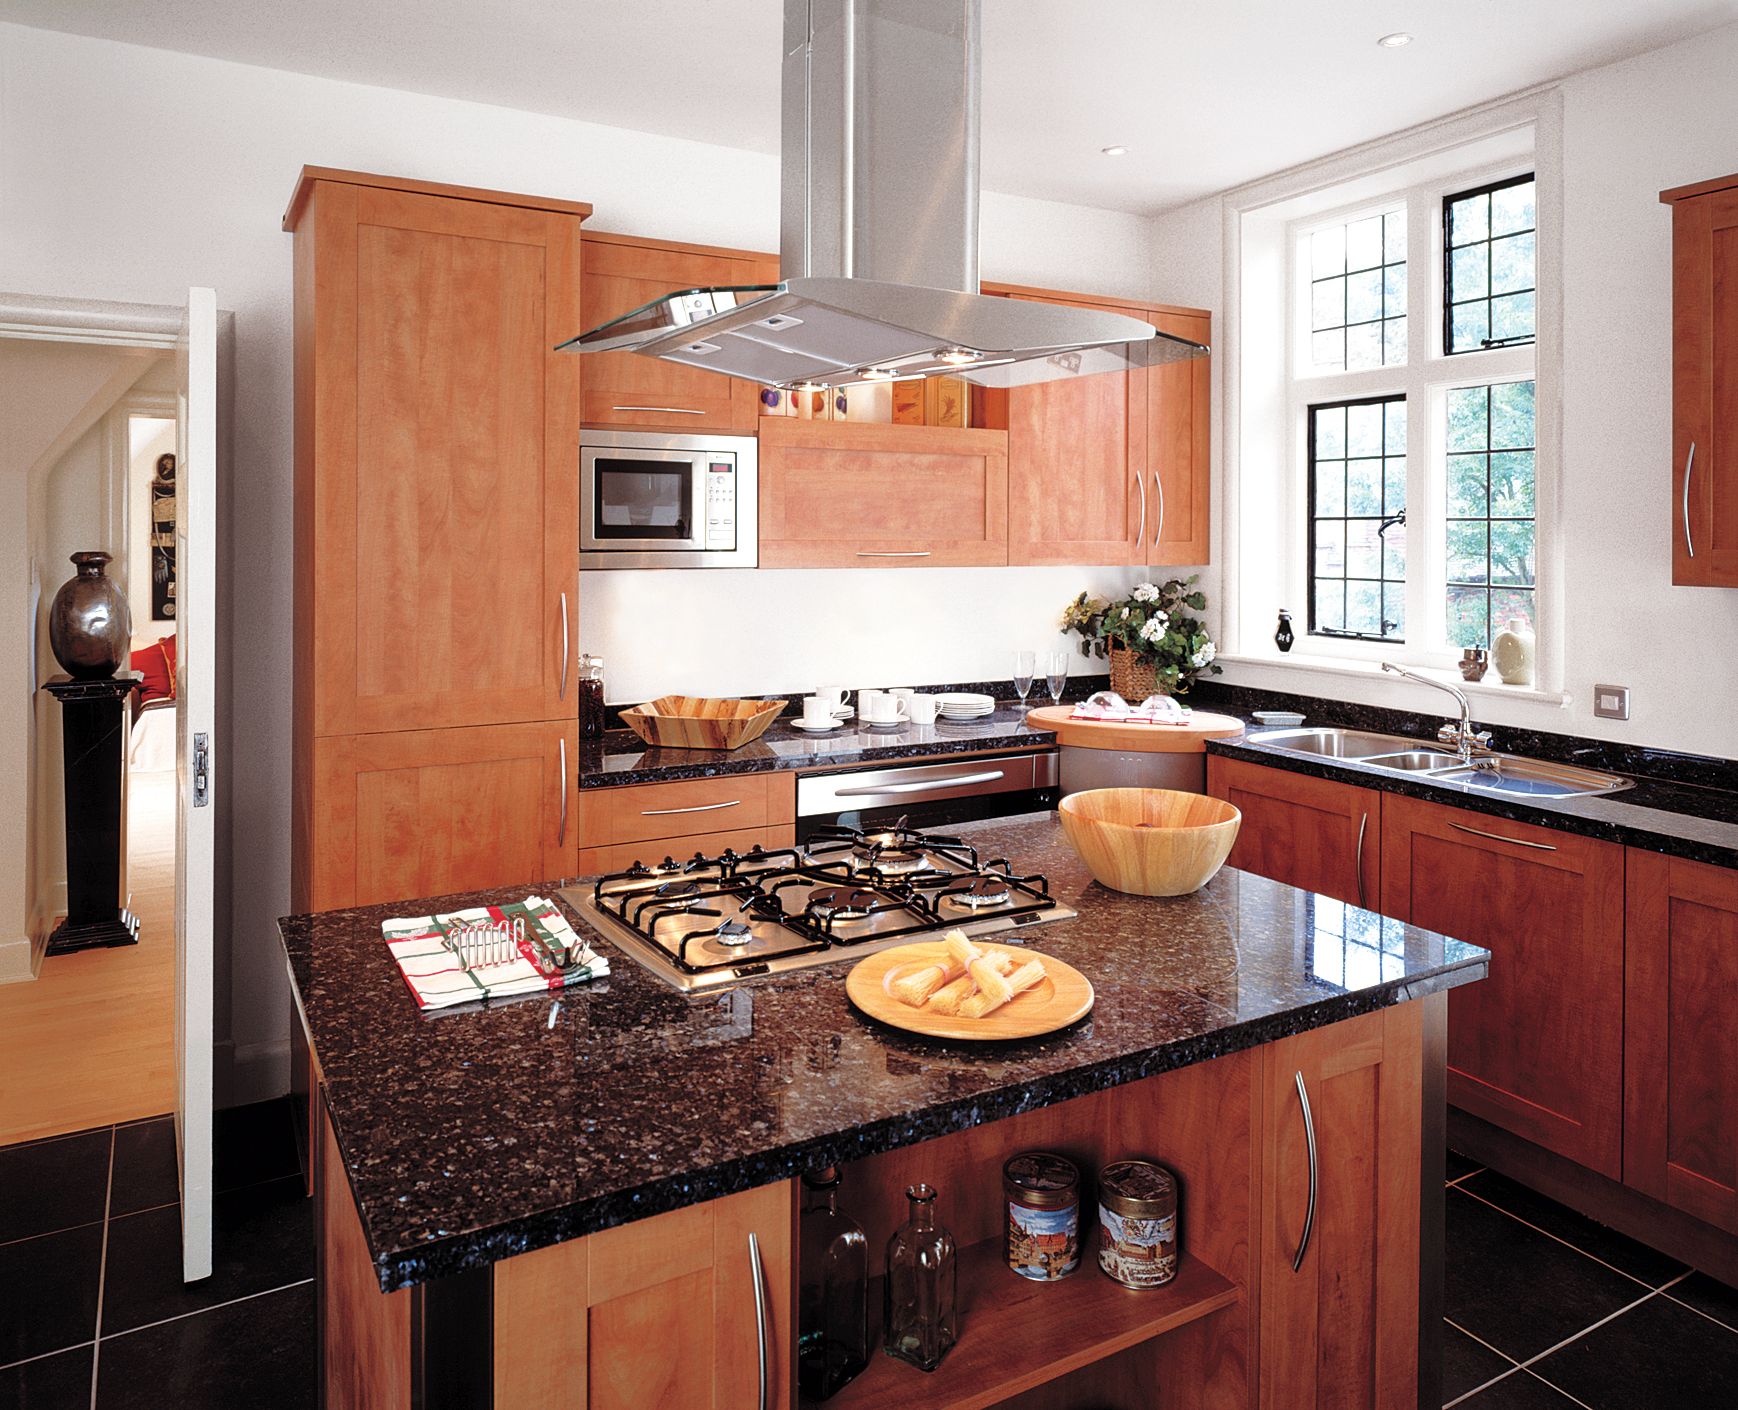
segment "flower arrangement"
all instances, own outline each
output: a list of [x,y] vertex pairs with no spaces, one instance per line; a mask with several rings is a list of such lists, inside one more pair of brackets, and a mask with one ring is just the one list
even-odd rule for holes
[[1161,583],[1141,582],[1123,599],[1111,602],[1082,593],[1063,611],[1062,627],[1079,635],[1081,654],[1111,660],[1112,687],[1133,703],[1153,692],[1183,695],[1201,675],[1222,673],[1214,662],[1216,648],[1201,619],[1189,614],[1206,610],[1206,596],[1194,588],[1198,578]]

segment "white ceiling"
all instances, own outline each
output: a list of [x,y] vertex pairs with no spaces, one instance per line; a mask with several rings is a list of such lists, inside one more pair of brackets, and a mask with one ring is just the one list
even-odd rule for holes
[[[1058,0],[984,0],[983,177],[989,190],[1151,213],[1478,102],[1738,21],[1736,0]],[[0,0],[0,16],[23,24],[771,152],[778,146],[780,0]],[[1416,36],[1408,48],[1381,50],[1375,39],[1397,29]],[[1100,147],[1126,143],[1130,155],[1107,159]]]

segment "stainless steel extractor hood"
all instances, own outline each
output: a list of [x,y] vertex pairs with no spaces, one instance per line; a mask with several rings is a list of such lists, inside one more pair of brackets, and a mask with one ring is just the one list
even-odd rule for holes
[[560,345],[584,352],[627,350],[774,386],[823,386],[944,374],[1001,388],[1204,356],[1205,346],[1156,332],[1149,323],[1114,313],[980,295],[978,278],[980,0],[785,0],[781,218],[781,283],[675,292]]

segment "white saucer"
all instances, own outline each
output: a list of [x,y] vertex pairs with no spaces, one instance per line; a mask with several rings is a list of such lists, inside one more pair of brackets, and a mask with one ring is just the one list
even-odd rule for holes
[[904,718],[890,721],[860,721],[860,728],[879,731],[894,731],[904,728],[912,722]]
[[788,721],[791,727],[805,732],[814,733],[830,732],[842,728],[843,721],[836,719],[830,723],[824,724],[812,724],[806,723],[799,717]]

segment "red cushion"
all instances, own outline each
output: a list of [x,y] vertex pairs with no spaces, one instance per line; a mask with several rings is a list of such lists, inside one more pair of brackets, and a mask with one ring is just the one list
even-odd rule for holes
[[131,652],[131,667],[144,675],[144,685],[139,697],[141,704],[157,699],[174,699],[175,692],[176,636],[172,634],[146,647]]

